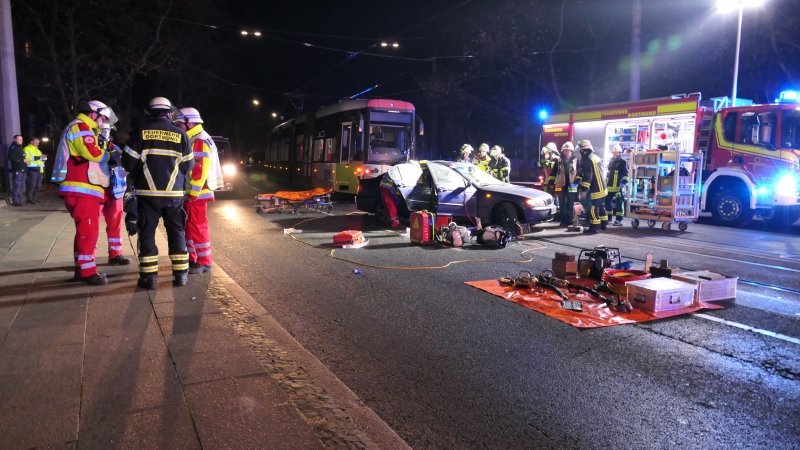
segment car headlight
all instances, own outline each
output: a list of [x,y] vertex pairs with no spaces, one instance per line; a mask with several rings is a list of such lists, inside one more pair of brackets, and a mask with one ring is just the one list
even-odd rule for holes
[[775,187],[776,193],[780,195],[797,195],[797,179],[792,175],[786,175],[780,178]]
[[223,174],[226,175],[231,176],[235,175],[236,171],[235,165],[231,164],[227,164],[222,167]]
[[533,199],[528,199],[524,202],[529,206],[533,207],[540,206],[544,206],[543,202],[537,202],[537,200]]

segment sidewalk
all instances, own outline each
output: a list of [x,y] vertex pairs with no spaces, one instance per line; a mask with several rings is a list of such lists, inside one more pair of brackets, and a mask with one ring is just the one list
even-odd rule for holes
[[[101,232],[97,253],[98,269],[106,273],[110,284],[99,287],[67,282],[73,272],[73,221],[54,196],[39,206],[0,209],[0,450],[29,448],[146,449],[234,448],[239,449],[408,448],[405,443],[330,372],[286,333],[260,306],[216,265],[212,274],[191,275],[188,287],[173,288],[165,237],[157,235],[161,253],[158,291],[136,289],[138,265],[107,266],[105,234]],[[126,248],[126,256],[135,256],[133,248]]]

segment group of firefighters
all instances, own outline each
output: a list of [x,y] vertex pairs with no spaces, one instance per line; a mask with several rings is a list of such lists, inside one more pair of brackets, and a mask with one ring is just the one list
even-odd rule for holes
[[589,226],[583,233],[596,234],[601,230],[605,230],[609,220],[607,211],[611,211],[615,219],[612,225],[621,227],[624,214],[624,195],[628,181],[628,170],[627,163],[621,156],[621,147],[614,144],[605,181],[602,176],[602,161],[594,152],[591,142],[587,140],[578,141],[578,147],[581,157],[579,163],[575,154],[572,142],[563,143],[560,153],[554,143],[550,143],[542,149],[541,158],[537,164],[545,182],[544,189],[555,196],[559,204],[560,226],[567,227],[572,224],[573,208],[577,196],[588,212]]
[[510,174],[511,166],[510,161],[504,154],[504,149],[496,145],[490,149],[488,144],[484,143],[479,146],[479,152],[474,158],[470,159],[470,155],[474,150],[470,144],[463,144],[460,150],[460,157],[455,161],[465,163],[470,163],[475,165],[485,172],[489,173],[495,178],[506,183],[510,182]]
[[79,103],[77,117],[65,127],[56,152],[52,181],[59,184],[59,194],[76,225],[74,245],[75,269],[74,280],[94,285],[107,285],[106,275],[97,271],[95,256],[101,215],[105,220],[108,243],[108,264],[113,265],[129,265],[132,259],[124,257],[121,232],[123,217],[128,235],[138,234],[139,288],[157,289],[158,257],[155,234],[161,218],[166,229],[174,286],[185,286],[188,281],[187,274],[210,272],[212,267],[211,250],[206,214],[208,201],[214,201],[214,190],[223,183],[215,143],[204,130],[200,113],[194,108],[177,109],[167,98],[157,97],[150,102],[148,116],[140,128],[133,131],[127,144],[121,148],[112,142],[110,133],[118,119],[111,108],[97,100]]

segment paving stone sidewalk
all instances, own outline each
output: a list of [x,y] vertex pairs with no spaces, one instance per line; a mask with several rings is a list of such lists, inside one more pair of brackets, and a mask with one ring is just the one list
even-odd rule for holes
[[[161,257],[158,291],[137,289],[138,265],[108,267],[104,232],[100,237],[97,249],[99,270],[106,273],[110,283],[100,288],[66,281],[72,276],[74,224],[65,210],[30,207],[28,211],[0,208],[0,234],[16,240],[0,246],[0,450],[29,448],[144,449],[234,448],[239,449],[408,448],[405,443],[331,373],[289,336],[272,318],[216,265],[212,274],[192,275],[187,287],[173,288],[167,256]],[[166,256],[166,239],[158,234],[158,245]],[[132,257],[134,249],[126,247],[126,256]]]

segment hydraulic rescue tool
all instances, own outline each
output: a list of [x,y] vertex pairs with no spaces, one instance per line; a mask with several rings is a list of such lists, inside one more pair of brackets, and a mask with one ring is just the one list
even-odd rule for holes
[[619,248],[608,247],[604,246],[598,246],[591,250],[585,249],[581,250],[578,263],[578,272],[581,277],[600,279],[604,270],[608,268],[620,267],[622,265],[620,252]]
[[605,303],[609,308],[613,308],[618,312],[631,312],[632,306],[628,300],[623,298],[618,294],[611,293],[611,297],[606,297],[600,294],[597,289],[593,289],[579,284],[571,283],[566,280],[556,278],[551,270],[544,270],[540,273],[539,278],[554,286],[567,288],[569,292],[576,291],[582,291],[591,295]]

